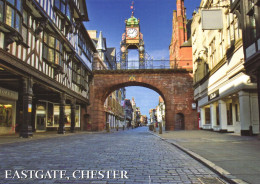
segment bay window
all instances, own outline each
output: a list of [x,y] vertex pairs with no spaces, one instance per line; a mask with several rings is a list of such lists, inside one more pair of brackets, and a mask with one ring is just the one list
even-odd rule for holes
[[70,21],[71,19],[71,12],[69,4],[65,1],[67,0],[55,0],[55,6],[58,11],[64,15],[66,15],[66,16]]
[[77,83],[77,79],[78,73],[77,74],[78,67],[76,62],[73,62],[72,65],[72,81],[75,83]]
[[88,47],[87,46],[86,41],[81,33],[79,31],[78,38],[78,46],[79,44],[80,51],[79,55],[81,56],[83,54],[88,58],[91,63],[93,59],[92,56],[91,52],[90,52]]
[[66,8],[65,10],[66,4],[66,0],[55,0],[55,7],[58,9],[64,14],[66,13]]
[[45,33],[44,32],[43,49],[43,59],[47,60],[48,62],[56,65],[63,66],[62,55],[62,45],[60,41],[55,37],[49,34]]
[[22,0],[0,0],[0,21],[11,27],[15,29],[19,32],[21,32],[22,14]]

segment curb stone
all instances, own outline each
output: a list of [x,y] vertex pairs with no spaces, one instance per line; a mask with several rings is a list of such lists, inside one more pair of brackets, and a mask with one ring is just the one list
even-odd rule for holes
[[230,173],[224,169],[218,166],[212,162],[208,160],[194,152],[178,144],[174,141],[175,142],[171,142],[164,138],[163,138],[156,134],[148,130],[149,133],[172,145],[176,147],[184,152],[204,165],[220,176],[225,180],[231,183],[232,184],[250,184],[242,180],[237,178]]

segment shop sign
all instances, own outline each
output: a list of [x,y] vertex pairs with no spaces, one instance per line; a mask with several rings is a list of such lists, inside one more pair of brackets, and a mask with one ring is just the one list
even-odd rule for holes
[[5,97],[11,99],[18,100],[18,93],[13,91],[2,88],[0,88],[0,95],[1,97]]
[[221,9],[216,9],[212,10],[202,10],[201,12],[202,16],[201,21],[202,19],[202,29],[205,30],[219,30],[223,29],[223,14]]
[[210,101],[218,97],[219,97],[219,90],[218,90],[214,92],[209,95],[208,96],[208,100]]

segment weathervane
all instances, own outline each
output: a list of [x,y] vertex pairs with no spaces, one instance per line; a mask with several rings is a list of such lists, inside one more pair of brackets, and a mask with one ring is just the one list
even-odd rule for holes
[[132,11],[132,16],[134,16],[134,9],[135,11],[134,6],[134,1],[132,1],[132,6],[131,4],[130,8]]

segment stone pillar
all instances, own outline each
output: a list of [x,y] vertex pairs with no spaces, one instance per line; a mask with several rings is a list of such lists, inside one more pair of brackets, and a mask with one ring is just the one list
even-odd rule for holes
[[60,95],[60,107],[59,111],[60,109],[59,116],[59,123],[58,134],[64,134],[65,132],[64,124],[65,112],[65,95],[66,94],[62,93]]
[[[260,72],[257,72],[257,86],[258,100],[258,108],[259,122],[260,120]],[[259,124],[259,135],[258,135],[260,138],[260,121]]]
[[71,123],[70,132],[73,133],[74,133],[75,127],[75,122],[76,118],[75,114],[76,104],[76,100],[74,100],[76,99],[72,100],[71,105]]
[[204,128],[203,127],[206,123],[205,109],[203,106],[201,109],[200,107],[200,128]]
[[36,114],[36,104],[37,106],[38,99],[34,98],[33,97],[32,106],[32,112],[31,119],[32,131],[35,132],[36,130],[35,124]]
[[216,104],[210,104],[210,116],[211,126],[213,130],[214,128],[217,124],[217,120],[216,117],[217,119],[216,114]]
[[139,69],[145,69],[145,59],[144,46],[141,46],[139,49]]
[[225,101],[221,100],[218,101],[219,105],[219,112],[220,118],[219,116],[220,126],[221,132],[227,132],[227,106]]
[[241,135],[250,135],[250,128],[251,124],[250,107],[250,98],[249,93],[244,91],[241,91],[237,94],[239,94],[240,112],[240,116],[241,130]]
[[24,78],[22,82],[23,84],[23,96],[22,94],[23,102],[22,108],[23,110],[23,114],[22,125],[20,131],[20,137],[27,138],[31,136],[32,136],[32,126],[31,122],[32,122],[31,116],[32,112],[32,100],[33,92],[32,90],[33,82],[32,78]]

